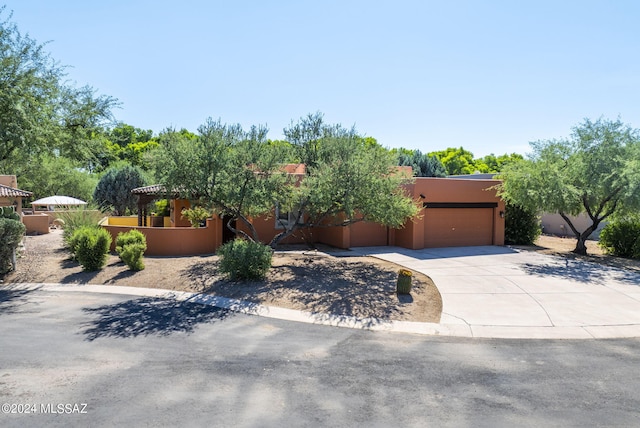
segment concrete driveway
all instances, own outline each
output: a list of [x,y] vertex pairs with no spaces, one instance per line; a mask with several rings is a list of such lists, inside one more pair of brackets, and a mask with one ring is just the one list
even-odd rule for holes
[[440,325],[434,334],[475,337],[514,338],[591,338],[640,337],[640,274],[592,263],[497,246],[412,250],[396,247],[356,247],[355,252],[382,258],[430,276],[443,296],[443,313]]

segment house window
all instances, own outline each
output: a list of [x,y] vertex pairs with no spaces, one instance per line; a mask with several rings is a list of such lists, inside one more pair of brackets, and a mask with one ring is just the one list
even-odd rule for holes
[[[285,211],[280,208],[279,204],[276,204],[275,213],[275,229],[281,229],[288,228],[292,226],[298,216],[299,211]],[[301,215],[297,223],[302,224],[304,221]]]

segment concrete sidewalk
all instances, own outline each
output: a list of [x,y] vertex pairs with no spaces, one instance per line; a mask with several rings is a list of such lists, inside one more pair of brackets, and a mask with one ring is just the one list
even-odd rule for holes
[[595,338],[640,337],[640,274],[579,260],[573,260],[505,247],[485,246],[412,250],[396,247],[366,247],[353,249],[358,254],[374,256],[425,274],[431,277],[442,295],[443,309],[439,334],[458,336],[504,338]]

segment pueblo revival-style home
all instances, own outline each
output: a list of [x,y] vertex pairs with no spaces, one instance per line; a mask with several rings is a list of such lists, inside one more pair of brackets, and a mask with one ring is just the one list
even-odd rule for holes
[[[504,203],[492,188],[500,181],[489,179],[442,178],[427,178],[419,177],[406,187],[409,195],[422,201],[422,209],[417,218],[407,221],[404,227],[396,229],[369,222],[358,222],[349,226],[306,229],[298,231],[284,240],[283,244],[310,243],[321,243],[340,248],[393,245],[413,249],[437,247],[493,245],[504,245]],[[138,217],[109,217],[102,222],[102,226],[110,232],[115,240],[116,234],[136,228],[145,234],[147,239],[147,255],[190,255],[214,253],[218,247],[234,237],[220,217],[213,215],[202,227],[194,228],[181,215],[182,209],[191,207],[188,200],[175,198],[170,201],[170,214],[160,219],[153,219],[147,215],[146,207],[152,200],[166,198],[166,191],[160,184],[131,190],[139,199]],[[273,215],[251,219],[262,240],[268,243],[279,231],[280,214],[274,209]],[[296,175],[304,176],[304,165],[286,165],[287,172]]]

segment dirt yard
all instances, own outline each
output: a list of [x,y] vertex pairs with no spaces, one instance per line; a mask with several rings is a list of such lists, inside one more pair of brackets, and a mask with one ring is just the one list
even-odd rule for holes
[[273,265],[265,281],[235,282],[227,280],[217,272],[217,256],[171,257],[144,257],[146,269],[133,273],[114,255],[110,255],[105,268],[97,272],[83,272],[81,266],[69,259],[69,253],[62,246],[61,231],[55,230],[49,234],[25,237],[25,248],[18,262],[17,270],[4,278],[4,282],[71,283],[148,287],[183,291],[207,293],[274,306],[338,315],[424,322],[439,322],[442,309],[442,302],[440,294],[430,278],[415,271],[411,296],[398,296],[395,292],[395,283],[399,266],[373,258],[365,257],[339,257],[317,251],[303,251],[299,248],[276,252],[273,259]]
[[[55,230],[50,234],[25,237],[25,248],[18,260],[17,270],[4,278],[4,283],[13,282],[99,284],[155,288],[213,294],[268,305],[338,315],[424,322],[439,322],[443,304],[440,294],[430,278],[415,271],[411,296],[398,296],[395,292],[395,283],[399,266],[373,258],[331,255],[331,248],[322,248],[323,252],[304,251],[300,248],[293,248],[275,253],[272,267],[265,281],[235,282],[226,279],[217,272],[218,257],[214,256],[172,257],[145,257],[145,269],[138,272],[129,271],[116,255],[110,255],[106,267],[99,272],[83,272],[81,266],[69,259],[69,253],[62,246],[61,231]],[[580,259],[622,268],[640,271],[640,261],[616,258],[604,254],[594,241],[588,241],[588,256],[578,256],[570,252],[575,246],[575,239],[541,236],[534,246],[520,246],[516,248]]]

